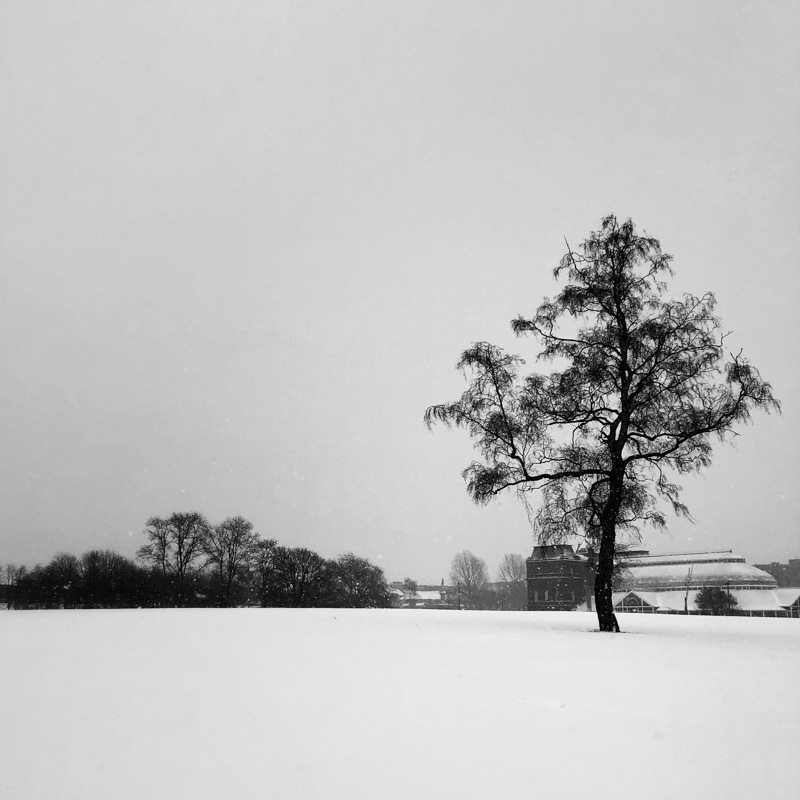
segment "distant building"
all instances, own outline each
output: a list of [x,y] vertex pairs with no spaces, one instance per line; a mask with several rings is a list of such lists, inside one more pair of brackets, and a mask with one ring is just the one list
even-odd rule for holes
[[390,591],[394,599],[395,606],[401,608],[428,609],[446,609],[453,608],[451,597],[453,587],[445,586],[443,582],[439,585],[418,585],[415,591],[408,590],[402,582],[390,583]]
[[782,607],[785,608],[788,616],[796,618],[800,618],[800,588],[777,588],[776,594]]
[[[653,613],[698,613],[694,601],[702,588],[712,586],[727,590],[737,601],[737,614],[752,616],[800,616],[800,589],[778,589],[777,578],[762,569],[746,564],[743,557],[728,551],[651,555],[645,550],[629,548],[622,556],[614,584],[613,600],[615,609],[620,612]],[[528,610],[592,610],[593,577],[586,554],[575,550],[569,545],[536,546],[527,562]]]
[[787,610],[776,593],[777,585],[775,578],[759,568],[746,564],[745,559],[731,551],[714,551],[663,555],[636,555],[627,559],[619,577],[618,591],[614,593],[615,608],[619,611],[646,613],[698,613],[694,602],[700,590],[707,587],[716,587],[726,591],[737,600],[737,614],[753,616],[787,616]]
[[773,562],[768,564],[757,564],[756,567],[772,575],[777,581],[778,587],[800,587],[800,559],[790,559],[787,564],[777,562]]
[[487,583],[478,591],[469,594],[455,586],[445,585],[443,581],[440,585],[418,585],[414,593],[401,582],[390,583],[390,592],[393,597],[393,606],[399,608],[430,609],[508,610],[526,611],[525,581]]
[[547,610],[574,610],[587,601],[587,594],[589,590],[590,576],[586,557],[576,554],[571,545],[546,545],[534,547],[532,555],[526,560],[528,609],[532,611]]

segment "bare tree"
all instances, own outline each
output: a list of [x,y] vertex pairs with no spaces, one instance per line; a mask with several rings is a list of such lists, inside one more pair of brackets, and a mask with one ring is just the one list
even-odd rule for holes
[[174,605],[187,605],[190,579],[201,571],[204,565],[201,559],[210,528],[209,523],[203,515],[197,512],[174,513],[167,519],[153,517],[148,520],[145,532],[150,542],[138,550],[137,555],[143,562],[148,563],[157,569],[165,581],[169,602]]
[[374,607],[385,608],[391,606],[391,594],[382,569],[363,558],[350,553],[338,557],[330,566],[331,589],[334,600],[339,607],[361,608]]
[[455,556],[452,563],[450,573],[451,582],[459,587],[462,593],[468,597],[473,596],[484,587],[488,578],[488,571],[486,562],[469,551],[462,551]]
[[272,591],[275,580],[275,569],[274,556],[277,545],[277,541],[273,539],[259,539],[255,544],[251,565],[252,575],[256,593],[261,607],[266,607],[270,605]]
[[500,564],[498,571],[498,582],[507,582],[524,581],[526,578],[526,564],[524,558],[519,554],[505,554]]
[[27,573],[27,569],[24,565],[18,566],[11,563],[7,563],[4,571],[5,575],[6,589],[6,604],[8,609],[16,608],[17,593],[16,588],[20,580],[25,577]]
[[249,578],[250,568],[256,555],[256,545],[259,539],[252,523],[240,516],[226,518],[220,525],[210,527],[203,544],[203,553],[207,556],[207,561],[219,583],[221,600],[223,605],[230,607],[235,590]]
[[481,505],[511,488],[527,503],[531,490],[541,490],[539,510],[532,517],[536,536],[542,544],[583,535],[598,552],[594,593],[600,631],[619,631],[611,598],[617,532],[635,537],[642,521],[662,528],[667,522],[656,501],[665,500],[676,513],[688,516],[688,509],[680,501],[680,487],[668,475],[669,470],[682,475],[710,466],[713,439],[724,441],[735,434],[735,425],[749,421],[752,410],[780,410],[771,388],[739,351],[725,359],[725,341],[712,294],[667,299],[665,277],[671,275],[670,256],[662,253],[659,241],[637,233],[631,220],[620,224],[614,215],[604,218],[601,230],[592,233],[577,252],[570,248],[554,272],[556,278],[566,273],[568,283],[554,299],[545,299],[531,318],[518,317],[511,326],[518,335],[533,334],[543,346],[538,358],[566,367],[518,378],[521,359],[490,344],[479,342],[464,352],[457,366],[475,376],[459,401],[430,407],[424,416],[428,425],[438,422],[467,429],[482,457],[463,472],[471,498]]
[[316,553],[305,548],[297,548],[275,547],[272,558],[273,570],[272,596],[274,604],[295,607],[310,607],[325,603],[328,586],[328,569],[325,560]]
[[53,557],[46,567],[41,570],[41,586],[47,598],[51,607],[59,607],[70,608],[76,605],[81,589],[82,579],[79,560],[73,555],[68,553],[59,553]]
[[85,606],[106,608],[135,606],[144,601],[144,588],[146,572],[129,559],[111,550],[92,550],[83,554],[80,559],[82,582],[81,604]]
[[19,578],[26,574],[27,568],[23,565],[18,566],[9,562],[4,569],[5,577],[7,585],[11,586],[15,585]]

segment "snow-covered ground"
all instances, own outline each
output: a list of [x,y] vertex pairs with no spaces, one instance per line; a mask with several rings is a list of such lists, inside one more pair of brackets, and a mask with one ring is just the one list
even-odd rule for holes
[[795,799],[800,788],[800,620],[775,619],[621,616],[624,635],[596,634],[593,615],[576,613],[246,609],[240,610],[0,612],[0,797],[21,800],[204,798],[334,799],[599,798]]

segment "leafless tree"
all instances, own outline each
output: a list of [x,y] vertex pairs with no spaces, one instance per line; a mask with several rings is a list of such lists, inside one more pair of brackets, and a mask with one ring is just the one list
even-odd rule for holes
[[498,582],[507,582],[524,581],[526,578],[526,564],[522,555],[516,554],[505,554],[500,564],[498,571]]
[[276,547],[273,552],[273,581],[271,595],[275,604],[296,607],[311,607],[323,603],[328,589],[328,569],[325,560],[316,553],[305,548],[296,548]]
[[594,592],[599,628],[610,633],[619,629],[611,601],[617,533],[635,535],[641,522],[663,527],[666,520],[656,501],[666,501],[677,514],[689,515],[680,498],[681,488],[667,473],[687,474],[710,466],[713,439],[723,441],[735,435],[735,427],[750,420],[752,410],[780,410],[771,388],[739,351],[724,364],[726,346],[713,294],[668,299],[665,278],[673,273],[657,239],[638,234],[631,220],[621,223],[612,215],[604,219],[600,230],[592,233],[577,252],[570,247],[553,274],[567,276],[567,284],[553,300],[546,298],[530,318],[518,317],[511,326],[518,335],[533,334],[543,346],[538,358],[558,365],[551,372],[517,376],[522,359],[484,341],[465,350],[457,366],[474,376],[467,390],[458,401],[430,407],[425,416],[428,425],[438,422],[467,429],[482,457],[463,472],[471,498],[482,504],[511,488],[527,503],[532,490],[541,490],[539,510],[532,516],[538,540],[544,544],[583,535],[598,552]]
[[203,544],[203,552],[207,558],[207,562],[219,582],[222,605],[230,606],[236,589],[249,578],[251,566],[257,554],[256,548],[259,538],[252,523],[240,516],[226,518],[220,525],[210,527]]
[[12,586],[15,584],[19,577],[25,574],[27,570],[25,566],[18,566],[11,563],[7,563],[4,572],[7,585]]
[[185,605],[187,601],[189,579],[201,571],[204,565],[201,557],[209,534],[210,526],[205,517],[197,512],[174,513],[167,519],[153,517],[148,520],[145,532],[150,542],[138,550],[137,554],[140,559],[156,568],[161,574],[165,582],[170,603],[174,605]]
[[276,539],[260,539],[255,543],[253,556],[251,564],[252,578],[257,596],[261,606],[266,607],[270,605],[272,589],[274,584],[275,570],[274,557],[277,544]]
[[81,601],[84,606],[105,608],[118,607],[129,607],[145,600],[142,595],[144,588],[145,572],[131,560],[111,550],[92,550],[83,554],[80,559],[80,568],[82,580],[82,588]]
[[460,587],[462,593],[471,596],[483,588],[488,578],[488,571],[486,562],[469,551],[463,551],[455,555],[452,563],[450,573],[450,579],[452,583]]
[[18,566],[11,563],[7,563],[4,571],[6,586],[6,604],[9,609],[16,606],[16,599],[17,595],[16,588],[20,579],[24,578],[27,573],[27,569],[24,565]]
[[383,572],[379,567],[371,563],[366,559],[350,553],[340,556],[329,565],[332,597],[337,606],[355,608],[379,607],[384,608],[391,606],[391,594]]
[[81,588],[82,580],[79,560],[72,554],[68,553],[59,553],[53,557],[46,567],[42,568],[42,587],[52,606],[68,608],[75,606]]

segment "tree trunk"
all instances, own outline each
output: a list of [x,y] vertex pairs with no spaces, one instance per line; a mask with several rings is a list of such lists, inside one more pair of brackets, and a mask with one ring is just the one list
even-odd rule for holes
[[601,541],[594,587],[594,596],[600,632],[620,632],[613,606],[613,579],[615,540],[615,527],[613,522],[604,526]]

